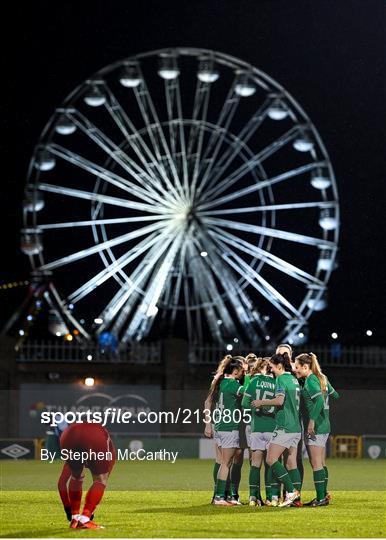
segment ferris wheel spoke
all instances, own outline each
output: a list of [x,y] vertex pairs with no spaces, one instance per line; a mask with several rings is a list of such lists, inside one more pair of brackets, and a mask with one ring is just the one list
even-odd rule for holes
[[249,159],[229,175],[216,184],[217,185],[206,192],[205,197],[210,200],[230,187],[241,178],[250,172],[263,162],[262,161],[280,149],[293,139],[297,135],[298,131],[295,127],[292,128],[286,133]]
[[296,209],[317,208],[321,209],[332,208],[338,204],[334,201],[314,201],[316,202],[300,203],[295,203],[272,205],[262,205],[250,207],[246,207],[234,208],[218,210],[210,210],[206,212],[200,212],[199,215],[202,216],[225,215],[225,214],[250,213],[266,211],[289,210]]
[[49,183],[39,183],[38,188],[40,190],[58,194],[78,198],[96,202],[118,206],[125,208],[130,208],[134,210],[141,210],[145,212],[158,212],[164,215],[168,215],[168,213],[164,207],[153,205],[147,205],[136,202],[131,202],[127,200],[111,196],[104,195],[92,192],[80,190],[72,188],[68,188],[64,186],[48,184]]
[[[173,326],[175,323],[177,312],[177,307],[179,299],[181,294],[184,272],[184,262],[186,254],[187,246],[187,239],[185,238],[181,249],[179,254],[178,271],[176,282],[174,290],[170,288],[171,294],[171,302],[172,307],[170,319],[171,326]],[[168,305],[167,299],[166,304]]]
[[215,239],[211,238],[205,231],[205,245],[208,249],[210,253],[211,268],[214,273],[222,284],[228,296],[228,299],[234,310],[244,330],[251,342],[256,341],[257,336],[252,321],[257,324],[264,333],[265,329],[260,320],[253,318],[246,308],[248,305],[250,310],[253,304],[245,292],[238,284],[234,274],[227,267],[222,264],[222,249],[216,244]]
[[264,121],[266,117],[267,110],[270,100],[267,99],[251,118],[244,127],[237,135],[235,141],[219,158],[208,183],[207,190],[208,191],[215,185],[217,185],[219,178],[221,178],[229,166],[240,153],[240,152],[246,145],[250,139],[256,132]]
[[[222,297],[224,293],[220,291],[216,284],[214,277],[216,274],[216,270],[209,265],[200,255],[198,250],[196,249],[196,254],[192,259],[194,281],[196,281],[196,288],[200,288],[199,281],[202,285],[202,276],[205,276],[205,287],[208,293],[208,296],[216,307],[216,309],[228,333],[236,334],[236,328]],[[222,287],[224,286],[225,276],[223,273],[220,280]],[[217,321],[218,317],[216,317],[216,325]]]
[[[125,179],[121,178],[121,181],[128,186],[134,186],[135,189],[139,189],[144,193],[151,196],[152,194],[155,201],[159,199],[160,193],[155,191],[152,187],[154,182],[154,176],[140,166],[133,160],[117,145],[112,141],[88,119],[82,114],[77,111],[76,114],[71,114],[67,115],[81,131],[98,145],[101,149],[105,151],[107,155],[117,163],[139,183],[139,187],[133,184]],[[113,175],[114,178],[119,179],[118,175]],[[96,166],[89,162],[91,166]],[[166,195],[166,191],[163,195]]]
[[[82,169],[99,178],[100,178],[126,192],[134,195],[138,198],[152,204],[157,200],[159,201],[159,195],[153,195],[148,191],[141,188],[131,182],[107,169],[98,165],[75,153],[65,148],[55,144],[50,146],[50,151],[57,156],[67,161],[73,165]],[[137,174],[135,178],[144,183],[144,179],[142,179]]]
[[163,240],[165,233],[153,232],[146,238],[130,249],[123,255],[109,264],[101,271],[79,287],[68,296],[69,301],[75,304],[89,294],[106,281],[115,275],[127,265],[145,252],[157,242]]
[[302,318],[301,313],[278,291],[267,281],[234,252],[227,247],[222,258],[243,277],[265,298],[288,319],[293,318],[293,316],[300,318]]
[[[179,77],[171,80],[165,80],[165,92],[169,125],[170,142],[173,161],[181,166],[177,169],[177,173],[182,174],[183,182],[183,190],[186,196],[189,192],[188,171],[188,167],[186,155],[186,149],[185,134],[183,122],[183,118]],[[180,159],[178,159],[177,152],[180,154]],[[179,150],[177,144],[179,141]]]
[[171,278],[171,268],[173,264],[179,248],[183,239],[184,231],[180,231],[162,260],[158,262],[158,267],[152,274],[150,278],[150,285],[146,292],[133,317],[122,337],[122,342],[126,342],[133,338],[137,339],[142,337],[140,332],[146,333],[152,324],[156,313],[157,304],[168,282]]
[[[212,208],[249,194],[266,188],[294,177],[313,170],[326,164],[323,160],[318,162],[313,162],[285,172],[278,175],[233,192],[217,199],[211,200],[209,202],[198,205],[198,210]],[[224,187],[222,190],[226,189],[237,180],[229,178],[229,186]]]
[[201,193],[208,181],[210,174],[229,128],[232,121],[240,100],[240,96],[235,95],[234,91],[235,83],[234,79],[228,94],[225,100],[217,121],[216,124],[216,129],[212,132],[201,163],[200,173],[202,177],[197,192],[197,196]]
[[235,236],[229,233],[216,228],[216,230],[209,233],[220,238],[225,242],[240,250],[253,256],[293,278],[303,282],[309,285],[312,284],[316,286],[324,286],[322,281],[285,260],[269,252]]
[[94,254],[102,250],[125,243],[133,239],[144,235],[164,227],[164,223],[156,223],[117,237],[71,254],[46,264],[43,265],[38,269],[43,270],[51,270],[71,263]]
[[[105,106],[113,120],[125,137],[127,142],[133,150],[150,177],[154,179],[150,183],[163,194],[167,198],[171,199],[176,202],[179,196],[174,186],[170,181],[167,173],[163,166],[162,161],[154,155],[142,137],[138,132],[125,111],[112,91],[106,86],[106,90],[109,98],[106,102]],[[164,182],[168,189],[166,190],[162,184],[160,178]],[[159,178],[154,172],[157,171]],[[148,161],[144,158],[147,156]]]
[[328,241],[322,238],[316,238],[291,232],[259,226],[252,225],[245,223],[224,220],[217,218],[205,218],[205,223],[232,229],[268,236],[272,238],[278,238],[289,241],[314,246],[334,247],[334,242]]
[[138,223],[148,221],[169,220],[171,216],[152,215],[154,216],[140,216],[124,218],[96,219],[70,222],[54,223],[39,224],[39,229],[44,230],[56,229],[61,228],[68,228],[88,226],[99,225],[113,224],[132,223]]
[[[172,159],[168,145],[152,99],[145,80],[142,74],[142,84],[138,87],[134,87],[134,93],[142,116],[146,125],[148,134],[150,138],[156,156],[162,163],[162,155],[161,148],[165,154],[169,169],[174,180],[175,188],[172,183],[173,188],[177,191],[182,199],[186,202],[186,195],[183,190],[183,187],[180,181],[175,164]],[[152,123],[155,128],[156,137],[150,126]]]
[[203,143],[205,133],[204,128],[207,118],[211,87],[209,83],[204,83],[197,79],[195,96],[194,101],[191,127],[189,133],[187,157],[188,166],[188,170],[192,177],[191,185],[189,187],[189,195],[191,200],[193,201],[195,192]]
[[150,275],[158,261],[162,256],[169,246],[172,240],[169,235],[161,245],[158,241],[149,252],[142,265],[139,265],[128,278],[128,282],[118,291],[104,309],[100,317],[106,322],[101,325],[99,332],[103,331],[107,326],[109,321],[114,321],[111,327],[112,332],[118,334],[129,316],[130,312],[134,309],[135,305],[133,294],[142,284],[146,278]]

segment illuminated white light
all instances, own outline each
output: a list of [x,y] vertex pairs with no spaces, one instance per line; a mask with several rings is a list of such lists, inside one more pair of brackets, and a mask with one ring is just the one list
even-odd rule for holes
[[88,377],[86,378],[85,378],[84,382],[85,386],[91,387],[94,386],[95,382],[95,379],[92,377]]
[[367,336],[370,337],[374,334],[373,333],[372,330],[367,330],[366,333]]
[[103,324],[103,319],[101,318],[95,318],[94,321],[94,323],[99,325],[102,324]]
[[325,272],[329,272],[327,271],[332,270],[333,266],[332,259],[330,259],[326,257],[323,257],[318,260],[318,270],[324,270]]
[[35,167],[41,171],[45,171],[44,172],[52,170],[55,166],[56,162],[55,158],[50,152],[43,150],[38,153],[35,163]]
[[156,306],[149,306],[149,307],[146,313],[147,316],[150,317],[157,315],[158,311],[158,307]]
[[106,102],[106,97],[96,86],[92,86],[85,95],[84,100],[87,105],[94,107],[98,107],[102,105]]
[[123,87],[132,88],[138,87],[142,80],[137,65],[133,64],[134,65],[128,65],[123,67],[119,80]]
[[68,307],[71,311],[74,307],[74,304],[70,303],[68,306]]
[[306,337],[305,336],[303,332],[299,332],[298,337],[302,339],[302,338]]
[[331,179],[324,174],[319,170],[314,172],[311,178],[311,184],[315,189],[322,190],[327,189],[331,184]]
[[93,357],[90,353],[87,357],[87,360],[90,361],[94,358]]
[[19,331],[19,335],[22,336],[24,336],[25,333],[24,330],[20,329]]
[[218,319],[217,322],[218,325],[222,325],[222,322],[224,322],[220,319]]
[[216,81],[219,77],[219,73],[214,67],[213,60],[209,57],[201,57],[197,73],[197,76],[200,81],[206,83],[212,83]]
[[55,130],[58,134],[63,135],[69,135],[73,134],[76,130],[76,125],[73,123],[68,119],[64,117],[60,118],[55,126]]
[[243,97],[249,97],[253,95],[256,91],[256,88],[251,83],[245,82],[246,83],[242,83],[236,84],[235,89],[235,93],[240,96]]
[[32,315],[28,315],[27,318],[28,321],[32,321],[33,320],[33,316]]
[[62,335],[63,334],[59,331],[58,331],[54,334],[58,337],[61,337]]
[[307,152],[313,149],[314,145],[314,143],[310,140],[308,136],[304,135],[300,135],[294,142],[293,145],[294,149],[300,152]]
[[325,298],[315,299],[316,298],[312,298],[308,300],[307,305],[309,308],[315,311],[320,311],[324,310],[327,306],[327,302]]
[[212,83],[219,79],[219,73],[216,71],[206,71],[202,70],[197,73],[197,76],[200,81],[206,83]]
[[173,80],[179,76],[180,71],[177,65],[176,58],[173,54],[161,54],[160,58],[159,65],[158,73],[160,77],[166,80]]
[[266,341],[269,341],[271,339],[269,335],[266,335],[265,338]]
[[200,253],[201,257],[207,257],[208,253],[205,251],[203,251]]
[[233,345],[231,344],[227,344],[226,347],[227,350],[229,351],[233,350]]
[[331,335],[332,339],[337,339],[338,338],[338,334],[335,332],[334,331]]
[[288,109],[285,107],[280,99],[275,99],[272,103],[268,109],[267,113],[269,118],[273,120],[278,121],[282,120],[288,116]]
[[234,343],[238,343],[239,342],[238,338],[235,338],[233,339]]
[[332,214],[330,210],[326,209],[327,210],[322,210],[320,215],[319,222],[320,227],[325,230],[333,230],[337,228],[338,226],[338,221],[336,217]]

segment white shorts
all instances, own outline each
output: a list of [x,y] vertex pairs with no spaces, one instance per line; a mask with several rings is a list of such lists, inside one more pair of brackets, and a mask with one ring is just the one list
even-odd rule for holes
[[220,448],[239,448],[239,430],[234,430],[232,431],[214,431],[214,435],[213,438],[214,440]]
[[254,432],[252,433],[251,434],[251,445],[250,447],[252,451],[260,450],[264,452],[267,448],[272,437],[272,432]]
[[251,446],[251,425],[249,424],[247,425],[246,426],[245,431],[247,443],[248,448],[252,447]]
[[286,448],[297,447],[301,439],[301,433],[287,433],[283,430],[277,430],[275,429],[270,440],[270,444],[276,444],[282,446]]
[[316,434],[314,439],[312,439],[307,435],[309,434],[305,434],[305,444],[309,446],[325,447],[327,443],[329,436],[329,434]]

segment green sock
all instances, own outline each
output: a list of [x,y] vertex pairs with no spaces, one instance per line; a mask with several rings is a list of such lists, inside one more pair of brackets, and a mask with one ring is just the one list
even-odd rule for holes
[[302,486],[302,482],[300,473],[298,469],[296,468],[294,469],[288,470],[288,473],[291,480],[296,490],[298,490],[300,493]]
[[250,497],[252,497],[261,498],[260,491],[260,467],[252,466],[251,465],[249,476],[249,491]]
[[223,480],[217,479],[216,486],[215,495],[223,498],[225,497],[226,481],[227,480]]
[[237,496],[241,478],[241,471],[242,465],[240,464],[235,463],[232,465],[230,477],[231,481],[231,495],[233,496]]
[[328,478],[329,480],[328,473],[328,469],[325,465],[323,468],[324,468],[325,476],[325,491],[327,495],[328,489]]
[[288,473],[283,464],[278,461],[276,461],[271,467],[274,475],[283,485],[287,493],[289,492],[293,492],[294,490],[295,489],[291,480]]
[[272,500],[272,490],[271,485],[272,479],[272,475],[270,475],[268,465],[265,464],[264,473],[265,490],[266,494],[266,499],[270,501]]
[[218,472],[221,465],[219,463],[215,462],[213,469],[213,473],[214,487],[214,495],[215,497],[216,485]]
[[279,483],[277,481],[272,470],[272,467],[268,467],[268,480],[271,487],[271,498],[274,497],[279,497],[280,489]]
[[326,495],[325,488],[325,473],[324,469],[319,469],[321,470],[314,471],[313,474],[314,481],[317,498],[318,501],[322,500],[325,496]]

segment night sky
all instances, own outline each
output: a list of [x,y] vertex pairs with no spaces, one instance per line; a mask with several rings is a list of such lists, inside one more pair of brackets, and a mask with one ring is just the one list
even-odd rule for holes
[[[339,265],[329,284],[329,308],[314,315],[310,322],[310,341],[328,342],[331,331],[338,331],[344,343],[386,344],[385,164],[386,144],[385,128],[386,122],[386,5],[384,0],[220,0],[193,0],[188,2],[132,1],[33,2],[11,7],[3,15],[3,26],[11,30],[8,38],[1,32],[3,65],[1,111],[3,172],[0,186],[3,248],[0,282],[29,279],[29,262],[20,252],[21,204],[28,163],[39,134],[54,110],[72,89],[95,71],[116,60],[138,53],[163,47],[186,46],[214,49],[240,58],[263,70],[286,88],[303,107],[321,134],[335,171],[340,198],[341,226]],[[0,321],[4,322],[24,294],[22,289],[0,290]],[[364,331],[369,328],[375,332],[372,338],[366,338]]]

